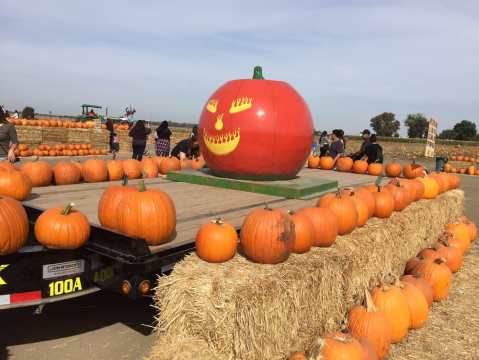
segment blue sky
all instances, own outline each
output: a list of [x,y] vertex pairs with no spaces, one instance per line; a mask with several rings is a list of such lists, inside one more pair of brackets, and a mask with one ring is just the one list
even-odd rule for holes
[[130,103],[137,109],[137,118],[197,122],[203,105],[213,91],[229,79],[251,77],[253,65],[263,65],[264,77],[289,82],[302,94],[309,106],[317,129],[342,127],[350,134],[368,126],[371,117],[384,111],[393,111],[402,122],[408,113],[421,112],[438,119],[441,130],[464,118],[477,122],[479,110],[478,94],[479,78],[479,1],[376,1],[372,0],[308,1],[120,1],[28,1],[2,0],[0,11],[1,30],[0,35],[0,103],[11,109],[31,105],[39,112],[78,114],[82,103],[94,103],[109,107],[110,113],[119,114]]

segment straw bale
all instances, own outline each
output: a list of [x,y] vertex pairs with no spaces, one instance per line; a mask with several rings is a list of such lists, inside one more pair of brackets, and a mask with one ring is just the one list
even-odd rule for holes
[[68,132],[67,131],[68,137],[68,143],[77,144],[86,143],[90,143],[92,130],[90,129],[70,128],[66,128]]
[[93,129],[91,132],[90,137],[90,142],[93,147],[98,148],[107,148],[109,145],[109,132],[106,130],[102,130],[98,131],[97,129]]
[[[334,246],[326,249],[314,248],[309,253],[301,255],[293,254],[286,262],[276,265],[265,265],[255,264],[238,255],[225,264],[208,264],[192,254],[176,265],[171,275],[160,278],[156,289],[155,302],[159,310],[157,330],[162,344],[166,335],[176,355],[180,353],[186,358],[188,351],[181,351],[181,343],[187,335],[204,344],[219,358],[252,359],[284,359],[291,351],[310,348],[319,334],[337,329],[343,321],[349,309],[356,303],[362,300],[361,294],[365,286],[372,286],[386,273],[400,274],[406,261],[424,247],[434,242],[445,224],[455,220],[461,215],[463,206],[463,191],[455,190],[442,195],[434,200],[417,202],[386,220],[372,219],[364,228],[355,230],[352,234],[338,238]],[[171,359],[172,354],[157,346],[150,356],[156,360]],[[212,358],[197,354],[197,359]]]
[[44,127],[46,128],[42,128],[42,142],[45,144],[61,144],[65,143],[68,138],[68,128],[58,127]]
[[25,144],[26,144],[31,147],[33,147],[42,143],[42,128],[40,127],[24,126],[16,126],[17,135],[20,143]]

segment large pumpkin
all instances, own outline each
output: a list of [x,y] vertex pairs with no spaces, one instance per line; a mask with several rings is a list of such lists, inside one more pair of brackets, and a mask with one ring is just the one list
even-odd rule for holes
[[19,171],[15,170],[4,170],[0,169],[0,195],[8,196],[20,201],[24,200],[28,197],[30,193],[32,188],[32,184],[30,179],[26,175]]
[[311,207],[313,208],[304,208],[299,210],[296,214],[300,215],[304,215],[308,217],[311,222],[313,226],[313,241],[312,245],[319,247],[328,247],[332,245],[336,239],[338,232],[338,221],[336,216],[331,209],[325,208]]
[[108,180],[111,181],[119,180],[123,178],[124,174],[123,165],[121,160],[110,160],[106,162],[108,163],[107,164]]
[[375,207],[374,216],[380,218],[387,218],[391,216],[393,212],[395,207],[395,203],[393,195],[383,187],[377,187],[377,191],[373,192],[373,194],[375,201]]
[[37,219],[34,230],[36,239],[43,245],[49,248],[58,249],[75,249],[84,245],[87,241],[90,235],[90,225],[85,215],[73,209],[74,204],[70,204],[64,208],[55,208],[44,211]]
[[118,229],[118,207],[120,203],[126,195],[138,190],[134,187],[128,186],[128,178],[124,175],[123,180],[121,185],[113,185],[108,187],[103,193],[99,201],[98,206],[98,218],[102,226],[113,229]]
[[417,287],[422,293],[425,298],[428,305],[429,306],[431,306],[433,302],[433,291],[431,286],[428,281],[425,280],[423,276],[415,272],[412,273],[414,274],[405,275],[400,278],[400,281],[404,283],[409,283]]
[[118,218],[118,230],[130,236],[141,238],[145,240],[149,245],[158,245],[166,242],[170,240],[175,230],[176,224],[176,210],[173,202],[169,195],[162,191],[155,189],[146,189],[143,182],[141,180],[139,191],[128,194],[121,200],[117,210]]
[[236,231],[231,224],[224,222],[220,219],[216,219],[202,226],[199,230],[196,236],[195,246],[197,255],[202,259],[208,262],[217,263],[224,262],[232,258],[236,254],[238,238]]
[[336,170],[343,172],[350,172],[353,168],[353,160],[349,157],[341,157],[337,159],[336,164]]
[[329,202],[325,204],[318,203],[317,205],[321,207],[325,207],[330,209],[336,216],[338,220],[338,234],[343,235],[351,233],[355,228],[358,224],[358,213],[354,201],[348,197],[341,197],[339,190],[334,198]]
[[82,174],[85,181],[90,183],[95,182],[99,182],[106,181],[108,177],[108,172],[107,167],[105,161],[101,160],[91,160],[86,161],[83,165],[82,170]]
[[80,182],[81,176],[81,172],[79,168],[72,163],[63,161],[57,163],[54,167],[53,171],[54,175],[54,180],[56,185],[60,185],[75,184]]
[[279,209],[270,209],[267,205],[265,209],[257,209],[249,213],[244,220],[241,230],[240,237],[241,246],[247,258],[255,262],[267,264],[274,264],[282,262],[288,258],[292,251],[294,243],[294,224],[289,214]]
[[51,184],[53,176],[53,171],[51,166],[48,162],[42,161],[33,161],[25,163],[21,166],[20,171],[24,173],[25,175],[29,177],[33,187],[37,187],[48,186]]
[[315,233],[313,225],[311,219],[306,214],[302,213],[295,213],[290,211],[291,218],[293,222],[295,231],[292,252],[297,253],[305,253],[309,251],[313,243]]
[[417,329],[423,327],[428,318],[429,312],[429,306],[426,299],[421,290],[411,283],[406,282],[401,284],[401,289],[403,294],[406,298],[410,313],[410,329]]
[[10,197],[6,197],[0,196],[0,256],[7,255],[15,252],[23,246],[26,242],[29,230],[29,226],[26,211],[18,201]]
[[205,105],[200,118],[198,133],[201,151],[209,168],[214,173],[227,177],[272,179],[293,178],[303,166],[309,154],[313,136],[312,119],[308,108],[302,97],[287,83],[280,81],[264,80],[261,74],[261,68],[256,67],[254,78],[229,81],[214,92]]
[[430,259],[421,261],[416,267],[415,270],[418,273],[424,276],[425,280],[429,282],[433,290],[433,297],[434,301],[440,301],[446,298],[451,284],[452,278],[452,273],[445,263],[446,261],[440,257],[439,259],[431,260]]

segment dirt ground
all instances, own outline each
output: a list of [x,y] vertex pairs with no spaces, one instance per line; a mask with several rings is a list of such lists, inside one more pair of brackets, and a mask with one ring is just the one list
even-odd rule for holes
[[[33,315],[33,308],[7,310],[0,312],[0,359],[70,360],[99,359],[139,359],[146,355],[155,339],[155,335],[151,333],[154,311],[148,298],[133,302],[121,296],[104,292],[100,292],[85,297],[56,304],[47,305],[41,315]],[[479,359],[479,319],[476,313],[479,306],[479,240],[466,259],[464,270],[455,277],[449,300],[434,306],[429,321],[424,329],[412,332],[405,342],[393,348],[390,358],[395,360],[418,359]],[[466,193],[466,207],[465,212],[474,222],[479,223],[479,177],[462,176],[462,187]]]

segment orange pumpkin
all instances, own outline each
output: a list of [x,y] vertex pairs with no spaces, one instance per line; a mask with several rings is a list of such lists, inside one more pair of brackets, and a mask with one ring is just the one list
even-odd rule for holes
[[423,198],[425,187],[423,183],[420,179],[412,179],[410,180],[409,180],[412,185],[414,185],[415,189],[415,200],[417,201]]
[[352,170],[353,166],[353,160],[349,157],[341,157],[337,159],[336,164],[336,170],[338,171],[345,172],[349,172]]
[[179,160],[175,157],[169,157],[167,158],[163,158],[160,165],[159,172],[164,175],[171,171],[176,171],[181,170],[181,165]]
[[81,173],[80,169],[72,163],[68,162],[61,161],[56,164],[53,169],[54,179],[56,185],[60,185],[75,184],[80,182],[81,178]]
[[460,180],[459,176],[458,176],[454,174],[448,174],[450,189],[455,189],[459,187],[460,185]]
[[106,181],[108,177],[108,172],[107,167],[105,161],[101,160],[97,160],[89,159],[83,163],[82,172],[83,179],[87,182],[99,182]]
[[181,170],[186,169],[190,169],[192,166],[192,160],[190,159],[185,158],[181,160],[180,161],[180,166]]
[[6,170],[0,169],[0,195],[7,196],[11,197],[17,200],[22,201],[26,199],[29,195],[31,191],[32,187],[32,183],[28,176],[23,173],[19,171],[13,170]]
[[338,221],[336,216],[331,209],[325,208],[311,207],[313,208],[305,208],[298,210],[296,214],[300,215],[304,215],[308,217],[313,227],[314,234],[313,235],[313,241],[312,245],[319,247],[328,247],[332,245],[336,239],[338,232]]
[[366,338],[360,337],[361,338],[357,338],[358,342],[361,344],[363,352],[363,360],[379,360],[379,358],[376,353],[370,342]]
[[25,163],[21,166],[20,171],[26,175],[30,180],[33,187],[49,186],[51,184],[53,176],[53,171],[51,166],[48,162],[35,160],[35,161]]
[[20,202],[10,197],[4,196],[0,196],[0,256],[2,256],[17,252],[22,246],[26,243],[29,231],[29,224],[26,212]]
[[433,302],[433,291],[431,285],[425,280],[423,276],[415,272],[411,274],[402,276],[400,279],[401,282],[411,284],[417,287],[422,293],[425,298],[428,305],[429,306],[431,306]]
[[439,194],[443,193],[449,190],[450,186],[449,185],[449,178],[446,174],[442,173],[431,173],[429,176],[436,180],[437,184],[438,182],[439,190]]
[[393,212],[395,207],[395,203],[393,195],[382,187],[377,187],[377,191],[373,192],[373,194],[375,201],[375,207],[374,216],[380,218],[387,218],[391,216]]
[[150,245],[158,245],[166,242],[170,240],[175,230],[176,224],[176,210],[173,202],[169,195],[162,191],[154,189],[146,189],[142,180],[138,192],[133,192],[128,194],[123,198],[118,206],[118,230],[130,236],[137,237],[143,239]]
[[106,162],[108,177],[109,182],[110,181],[116,181],[122,179],[124,175],[123,165],[121,160],[110,160]]
[[350,312],[348,318],[348,326],[352,335],[358,338],[364,338],[369,341],[379,358],[382,359],[386,357],[391,343],[391,329],[388,321],[384,313],[376,308],[368,291],[366,289],[365,306],[359,305],[355,306]]
[[341,196],[345,196],[350,198],[354,203],[358,214],[357,227],[361,227],[364,226],[369,218],[369,210],[368,206],[364,200],[359,196],[358,197],[353,189],[349,189],[345,191],[344,190],[341,192]]
[[308,360],[304,352],[294,352],[289,355],[288,360]]
[[361,160],[355,160],[353,164],[353,172],[360,174],[362,174],[366,173],[368,169],[368,165],[367,161]]
[[428,281],[431,286],[433,290],[433,297],[434,301],[440,301],[446,298],[451,284],[452,277],[452,273],[450,269],[446,266],[444,259],[441,258],[433,260],[423,260],[416,266],[415,271],[418,273],[423,275],[426,281]]
[[424,187],[424,192],[422,198],[425,199],[432,199],[436,198],[439,192],[439,186],[437,181],[432,177],[428,176],[429,177],[420,178],[419,180],[423,183]]
[[313,155],[308,158],[308,162],[307,164],[308,168],[316,169],[318,168],[320,163],[320,159],[319,156]]
[[306,214],[302,213],[295,213],[290,211],[291,219],[293,223],[294,227],[294,234],[293,247],[292,252],[300,254],[301,253],[305,253],[309,251],[313,243],[315,233],[313,225],[310,219]]
[[386,164],[385,171],[387,176],[395,178],[395,177],[399,177],[401,173],[401,165],[395,161],[397,160],[393,158],[393,162]]
[[401,288],[402,292],[406,299],[409,308],[410,318],[410,322],[409,329],[417,329],[423,327],[426,322],[428,318],[429,312],[429,307],[426,299],[422,292],[415,286],[410,283],[404,282],[406,283],[401,283]]
[[35,236],[39,243],[49,248],[56,249],[76,249],[81,247],[87,242],[90,235],[90,225],[87,218],[80,212],[73,209],[74,204],[71,203],[64,208],[55,208],[44,211],[38,218],[34,228]]
[[440,257],[446,260],[446,264],[453,273],[459,271],[463,264],[463,252],[458,248],[450,245],[446,237],[442,239],[439,239],[434,247],[439,257]]
[[332,157],[328,156],[324,156],[320,158],[320,162],[319,166],[321,169],[328,170],[332,170],[334,167],[334,160]]
[[454,238],[456,238],[462,242],[463,246],[462,251],[467,252],[470,248],[471,247],[470,236],[468,228],[464,223],[458,222],[460,223],[452,223],[446,224],[445,229],[448,232],[452,233]]
[[477,237],[477,229],[476,225],[465,216],[462,216],[460,220],[463,224],[465,224],[468,230],[469,234],[469,238],[471,243],[475,241]]
[[17,168],[15,166],[15,165],[8,161],[0,161],[0,171],[3,170],[15,170],[16,172]]
[[134,159],[129,159],[127,160],[123,160],[122,164],[124,173],[128,176],[129,179],[136,179],[141,178],[142,173],[141,172],[141,164],[138,160]]
[[141,163],[142,172],[143,178],[154,178],[158,177],[158,167],[155,161],[151,158],[144,158]]
[[292,251],[294,243],[294,224],[289,214],[279,209],[270,209],[267,205],[265,209],[257,209],[249,213],[244,220],[240,234],[240,243],[247,258],[255,262],[267,264],[275,264],[285,261],[289,256]]
[[316,356],[312,356],[316,359],[329,360],[343,359],[352,360],[364,360],[362,346],[357,339],[348,334],[339,332],[337,333],[325,335],[320,343],[320,353]]
[[382,174],[383,170],[383,165],[380,163],[372,163],[368,165],[368,174],[375,176],[378,176]]
[[202,259],[208,262],[215,263],[219,263],[227,261],[235,256],[237,249],[238,237],[235,229],[231,224],[224,222],[219,218],[201,226],[196,236],[196,254]]
[[403,172],[403,176],[408,179],[413,179],[419,177],[423,175],[424,168],[420,165],[415,163],[414,159],[411,164],[404,165],[402,170]]
[[447,173],[450,173],[452,170],[453,166],[451,164],[447,163],[446,163],[443,168],[443,171]]
[[354,190],[355,196],[362,200],[367,206],[368,208],[369,217],[371,217],[374,215],[376,204],[374,196],[367,188],[363,187],[359,187]]
[[407,334],[410,325],[411,317],[407,299],[399,287],[392,285],[382,285],[382,286],[374,288],[372,294],[372,298],[375,305],[379,310],[383,312],[389,324],[391,331],[391,343],[399,343]]
[[406,208],[409,204],[409,195],[407,190],[402,186],[401,186],[399,182],[396,182],[396,184],[389,184],[385,187],[393,197],[394,201],[394,211],[401,211]]
[[110,186],[103,192],[98,204],[98,218],[102,226],[112,229],[118,229],[118,206],[125,196],[131,193],[137,192],[137,189],[134,187],[128,186],[128,178],[124,175],[123,180],[121,185],[114,185]]
[[471,166],[473,165],[469,166],[468,166],[466,170],[466,174],[471,175],[475,175],[476,170],[475,167],[476,166]]
[[203,157],[199,156],[201,157],[196,158],[192,160],[192,165],[191,165],[194,170],[198,170],[202,169],[205,165],[205,161]]
[[338,234],[341,235],[349,234],[354,230],[358,223],[358,214],[355,203],[349,198],[342,198],[338,190],[334,199],[330,202],[324,205],[319,204],[320,207],[325,207],[330,209],[336,216],[338,220]]

